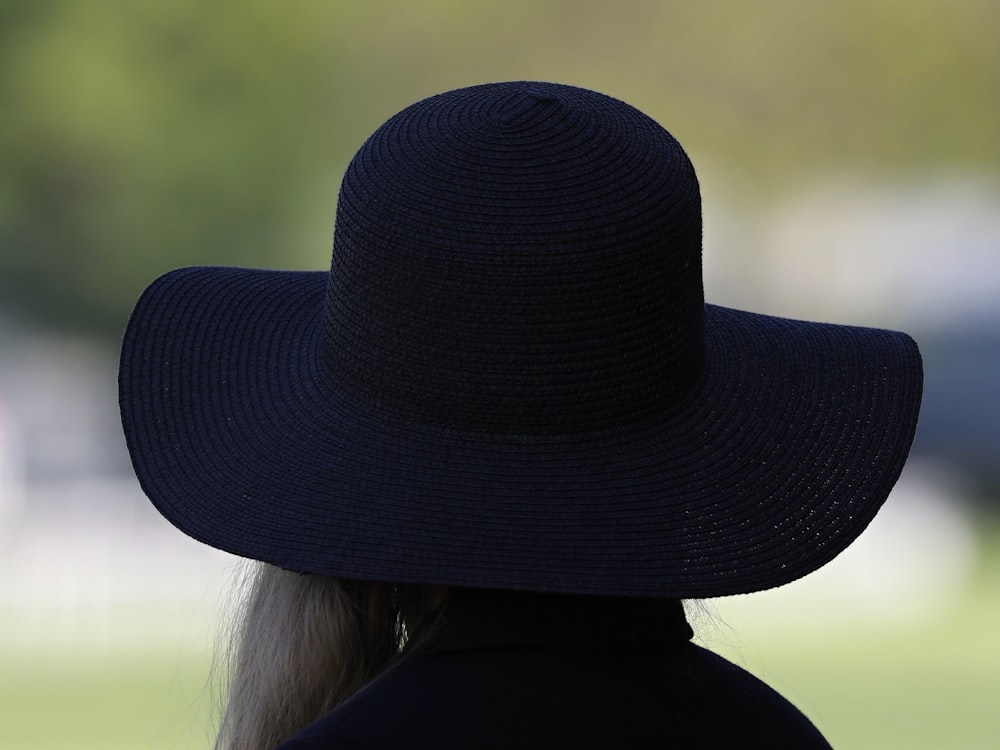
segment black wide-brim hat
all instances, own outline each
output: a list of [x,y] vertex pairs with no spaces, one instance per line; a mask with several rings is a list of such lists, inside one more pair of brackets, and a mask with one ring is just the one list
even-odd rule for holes
[[914,341],[899,332],[789,320],[705,304],[702,291],[700,197],[694,170],[678,142],[653,120],[620,101],[587,90],[548,83],[502,83],[457,90],[421,101],[390,119],[363,145],[346,172],[340,193],[330,273],[203,267],[178,269],[157,279],[138,300],[123,341],[119,397],[128,446],[140,484],[162,514],[185,533],[218,548],[294,570],[360,579],[608,595],[705,597],[755,591],[789,582],[825,564],[851,543],[871,521],[901,472],[915,431],[921,393],[921,363]]

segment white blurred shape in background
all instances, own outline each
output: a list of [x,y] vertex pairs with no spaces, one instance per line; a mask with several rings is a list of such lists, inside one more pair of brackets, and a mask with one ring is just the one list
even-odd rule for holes
[[928,330],[959,325],[969,320],[998,317],[1000,306],[1000,186],[970,179],[951,179],[922,183],[882,185],[844,179],[817,184],[742,222],[737,214],[715,216],[712,196],[706,196],[706,281],[710,291],[717,290],[735,306],[746,306],[780,315],[876,326],[907,326]]

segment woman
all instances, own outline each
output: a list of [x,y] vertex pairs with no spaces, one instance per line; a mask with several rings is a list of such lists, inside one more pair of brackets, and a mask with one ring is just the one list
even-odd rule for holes
[[347,170],[340,193],[330,274],[211,267],[178,269],[156,280],[140,298],[124,337],[120,376],[123,423],[135,470],[147,495],[168,519],[193,538],[262,563],[245,606],[219,748],[681,747],[820,748],[828,745],[802,714],[754,677],[692,644],[680,600],[750,592],[784,584],[821,567],[850,544],[874,516],[900,473],[914,433],[922,388],[917,345],[902,333],[782,319],[705,304],[702,290],[700,197],[694,170],[680,145],[659,125],[630,106],[595,92],[549,83],[501,83],[461,89],[418,102],[390,119],[365,142]]

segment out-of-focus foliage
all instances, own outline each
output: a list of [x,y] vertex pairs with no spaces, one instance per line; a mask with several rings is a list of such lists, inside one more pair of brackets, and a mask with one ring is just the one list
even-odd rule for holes
[[1000,45],[996,44],[1000,5],[989,0],[784,0],[691,2],[566,0],[451,0],[343,2],[336,0],[0,0],[0,290],[2,307],[58,324],[115,334],[136,294],[156,273],[186,263],[213,263],[322,268],[326,262],[339,174],[360,142],[387,116],[416,99],[448,88],[489,80],[528,78],[558,80],[603,90],[639,106],[671,129],[696,157],[708,154],[747,186],[773,188],[806,173],[832,169],[907,172],[941,168],[995,171],[1000,167]]

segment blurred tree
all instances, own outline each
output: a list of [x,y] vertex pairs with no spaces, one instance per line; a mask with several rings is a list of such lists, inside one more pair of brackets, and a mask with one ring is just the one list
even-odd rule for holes
[[44,12],[21,14],[5,34],[1,83],[6,116],[0,126],[0,156],[5,166],[0,193],[0,270],[5,301],[49,320],[111,330],[118,327],[137,289],[162,269],[186,263],[302,264],[294,223],[318,163],[334,164],[336,141],[319,132],[337,123],[337,98],[311,99],[321,85],[334,86],[343,69],[334,52],[309,39],[310,21],[292,17],[279,5],[263,2],[234,4],[114,0],[106,3],[56,2]]
[[425,1],[211,0],[0,0],[0,291],[3,307],[55,324],[116,335],[136,294],[156,273],[189,262],[324,268],[340,171],[365,135],[399,107],[437,91],[489,79],[546,78],[602,89],[639,106],[671,128],[696,156],[710,153],[753,189],[813,171],[844,167],[903,171],[951,167],[995,170],[1000,163],[1000,99],[996,96],[1000,49],[992,37],[1000,24],[1000,5],[986,0],[857,0],[672,3],[644,0],[603,3],[590,0]]

